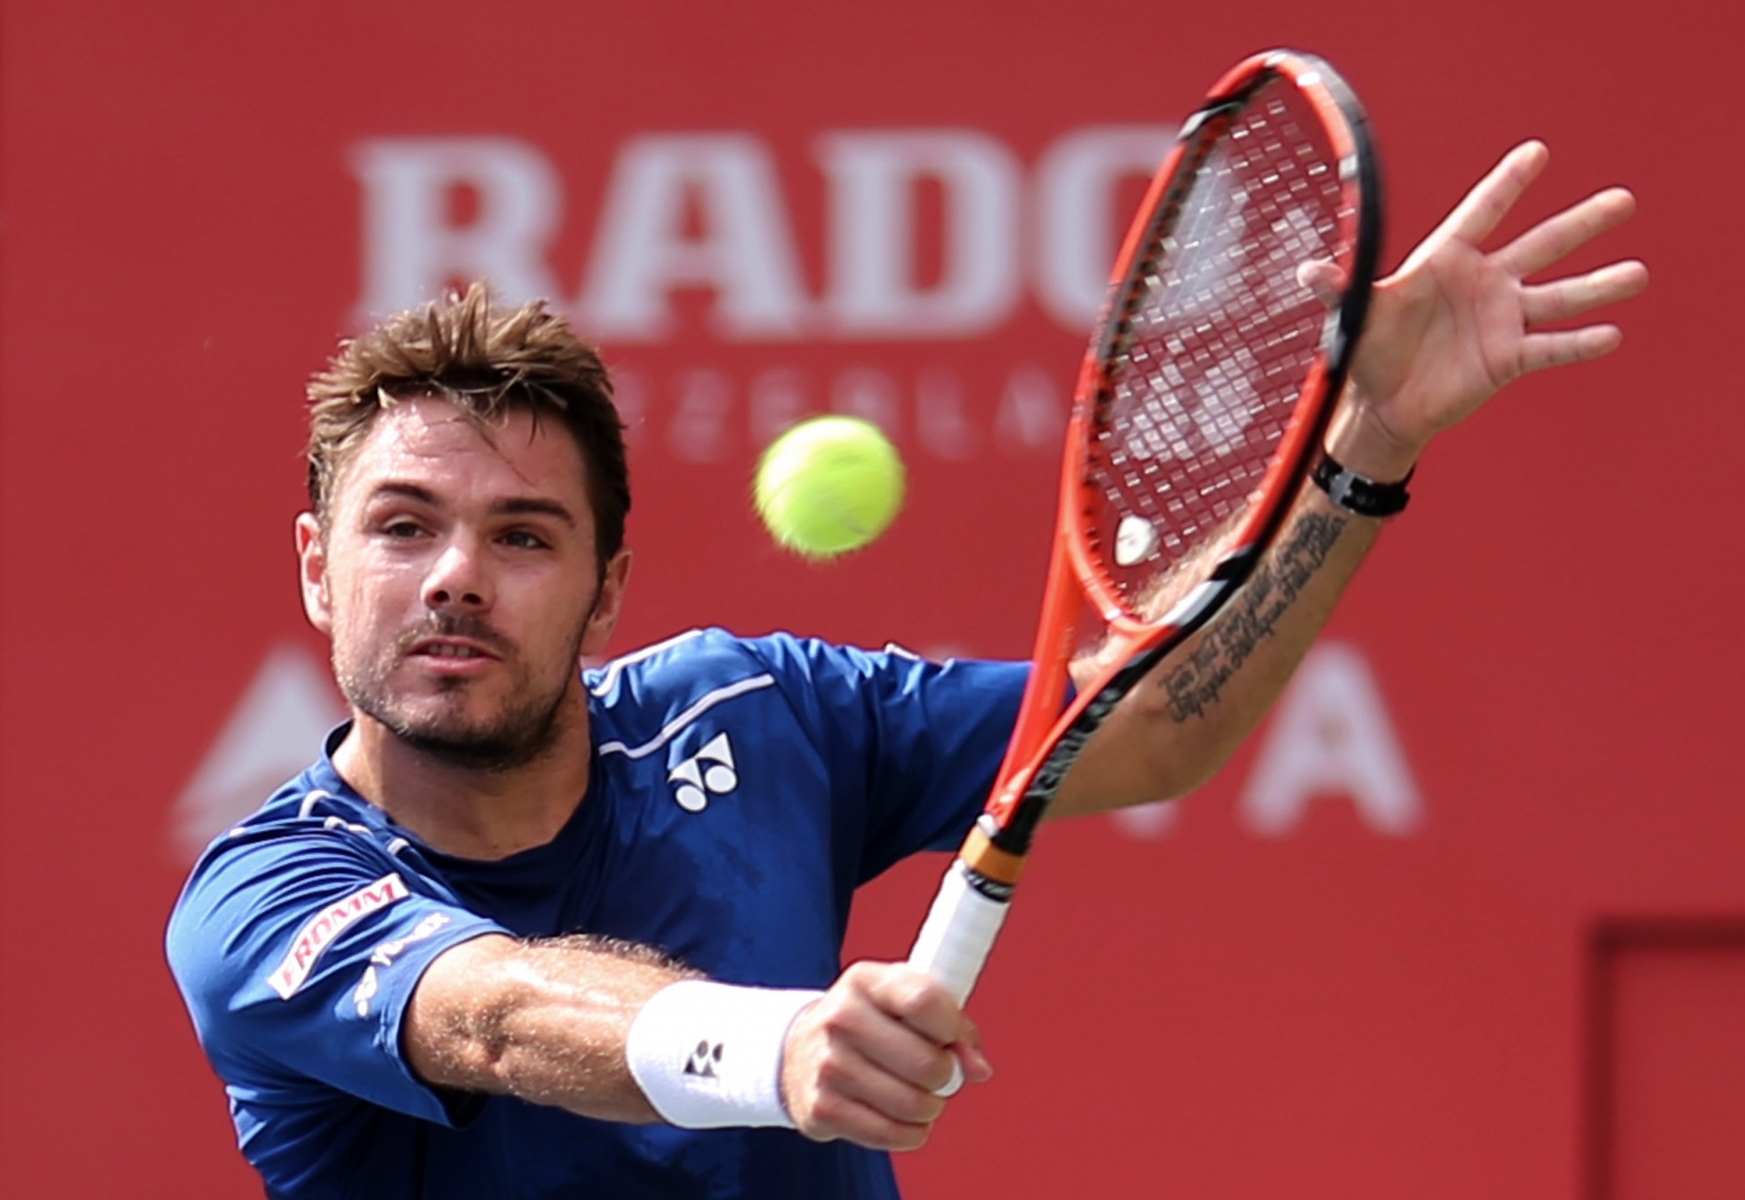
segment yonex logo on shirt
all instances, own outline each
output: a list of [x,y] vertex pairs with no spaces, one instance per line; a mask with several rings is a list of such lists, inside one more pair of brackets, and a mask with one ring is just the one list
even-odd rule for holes
[[738,777],[728,735],[723,731],[692,755],[669,770],[668,782],[675,785],[674,800],[688,812],[702,812],[711,797],[731,792],[737,787]]
[[404,937],[390,940],[379,945],[372,953],[359,984],[352,995],[359,1018],[368,1017],[371,1002],[379,990],[378,967],[387,968],[411,944],[428,938],[447,925],[451,919],[445,914],[439,912],[426,915],[411,932]]

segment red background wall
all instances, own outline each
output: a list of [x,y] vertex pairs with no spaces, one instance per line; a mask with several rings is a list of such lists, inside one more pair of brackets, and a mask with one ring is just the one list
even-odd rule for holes
[[[831,287],[821,137],[839,132],[971,130],[1010,152],[1031,189],[1052,146],[1088,127],[1170,125],[1231,61],[1271,44],[1311,48],[1337,63],[1370,106],[1389,184],[1392,261],[1518,137],[1546,137],[1554,166],[1526,203],[1539,215],[1612,181],[1636,188],[1643,213],[1611,246],[1650,261],[1655,285],[1626,315],[1627,346],[1609,361],[1527,381],[1429,454],[1411,511],[1385,538],[1326,635],[1366,664],[1417,789],[1422,818],[1409,833],[1380,833],[1342,796],[1323,795],[1284,833],[1262,835],[1241,814],[1254,748],[1165,822],[1082,821],[1051,828],[976,1007],[1001,1077],[957,1102],[929,1148],[899,1164],[916,1196],[968,1186],[1013,1195],[1575,1197],[1609,1180],[1596,983],[1608,922],[1725,919],[1745,912],[1738,726],[1741,420],[1737,380],[1740,163],[1730,57],[1742,20],[1716,3],[1283,4],[1209,10],[1110,0],[1100,5],[547,3],[364,5],[308,0],[291,16],[207,0],[0,6],[0,1188],[29,1197],[257,1195],[161,961],[161,928],[188,861],[174,831],[200,797],[261,793],[315,747],[273,741],[321,708],[264,665],[320,655],[296,605],[289,523],[299,504],[300,386],[355,319],[368,247],[356,150],[367,140],[495,135],[534,147],[561,180],[561,210],[543,261],[570,297],[591,265],[603,200],[634,138],[739,132],[769,156],[811,301]],[[1027,653],[1051,509],[1054,448],[1014,441],[999,415],[1015,371],[1062,406],[1086,329],[1050,315],[1029,281],[1014,308],[972,336],[735,338],[713,323],[714,293],[686,290],[666,334],[607,348],[645,386],[635,439],[637,569],[622,650],[700,622],[1004,656]],[[888,386],[914,485],[909,510],[884,543],[828,570],[798,566],[765,545],[743,502],[771,371],[787,371],[808,410]],[[852,936],[854,954],[902,955],[939,869],[929,861],[874,885]],[[916,391],[947,375],[961,391],[967,439],[953,462],[925,438]],[[922,286],[948,272],[945,191],[923,185],[913,249]],[[289,689],[246,738],[232,722],[260,678]],[[1027,190],[1020,245],[1048,237]]]

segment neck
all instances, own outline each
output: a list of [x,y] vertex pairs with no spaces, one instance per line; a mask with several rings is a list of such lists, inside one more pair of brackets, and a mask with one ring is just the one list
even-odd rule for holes
[[354,790],[434,849],[468,859],[497,860],[550,842],[574,813],[587,790],[591,753],[585,693],[577,684],[565,698],[558,735],[550,748],[529,763],[506,771],[483,771],[456,766],[408,744],[373,718],[354,710],[352,728],[331,757],[336,770]]

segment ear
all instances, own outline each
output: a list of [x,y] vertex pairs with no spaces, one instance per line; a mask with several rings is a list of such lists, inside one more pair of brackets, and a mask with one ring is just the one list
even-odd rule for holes
[[326,573],[326,549],[320,526],[314,514],[306,512],[296,518],[294,532],[299,564],[300,582],[303,605],[308,620],[320,632],[330,635],[332,631],[330,596]]
[[619,618],[631,565],[631,551],[626,548],[620,550],[608,563],[587,625],[584,630],[581,645],[581,655],[590,657],[602,654]]

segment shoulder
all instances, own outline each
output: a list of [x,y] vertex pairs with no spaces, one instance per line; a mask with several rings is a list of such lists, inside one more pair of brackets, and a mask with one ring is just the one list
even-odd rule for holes
[[717,628],[693,628],[659,642],[638,649],[583,672],[583,680],[594,698],[612,703],[630,702],[664,693],[692,691],[741,680],[760,671],[762,664],[751,652],[749,641]]
[[925,665],[921,656],[893,643],[875,651],[779,631],[755,637],[740,636],[718,628],[697,628],[630,653],[584,672],[583,678],[594,698],[612,704],[686,697],[696,699],[721,689],[754,690],[760,686],[804,686],[822,678],[867,677],[893,670],[905,671]]
[[749,638],[718,628],[695,628],[629,653],[583,673],[584,681],[595,698],[614,702],[670,694],[698,694],[768,676],[775,682],[809,674],[822,664],[866,657],[866,652],[780,631]]
[[622,656],[583,673],[593,719],[600,725],[602,746],[617,740],[634,742],[651,738],[675,724],[689,724],[704,712],[725,705],[735,712],[777,706],[806,722],[820,705],[859,704],[891,688],[877,681],[903,681],[926,671],[923,659],[893,644],[875,652],[781,632],[746,638],[718,628],[698,628]]
[[[302,1059],[303,1022],[350,1008],[362,1020],[395,1016],[424,964],[456,942],[502,929],[462,901],[416,847],[381,814],[356,797],[315,787],[288,787],[210,846],[198,861],[171,914],[165,936],[168,965],[208,1054],[233,1083],[238,1071],[271,1070]],[[396,986],[395,1005],[374,998]]]
[[747,639],[718,628],[693,629],[583,672],[593,718],[618,737],[650,737],[674,722],[688,723],[706,711],[726,704],[738,708],[790,704],[794,691],[806,689],[819,660],[843,653],[823,643],[782,633]]
[[312,854],[318,859],[336,855],[388,862],[405,842],[382,812],[355,796],[318,764],[275,790],[257,810],[211,841],[199,857],[190,875],[190,886],[211,875],[235,871],[242,863],[254,871],[277,860]]
[[198,978],[211,959],[265,931],[310,908],[337,905],[358,916],[403,900],[423,884],[398,856],[406,844],[380,814],[360,801],[315,785],[307,773],[276,791],[260,809],[213,841],[197,861],[172,911],[165,938],[172,970],[181,978]]
[[867,720],[882,721],[894,713],[914,712],[923,720],[939,708],[1014,708],[1028,674],[1029,664],[953,658],[934,662],[893,643],[875,651],[781,632],[746,638],[720,629],[694,629],[583,672],[600,748],[644,745],[654,739],[664,743],[677,727],[689,725],[705,712],[718,708],[737,714],[759,711],[773,719],[780,710],[814,733]]

